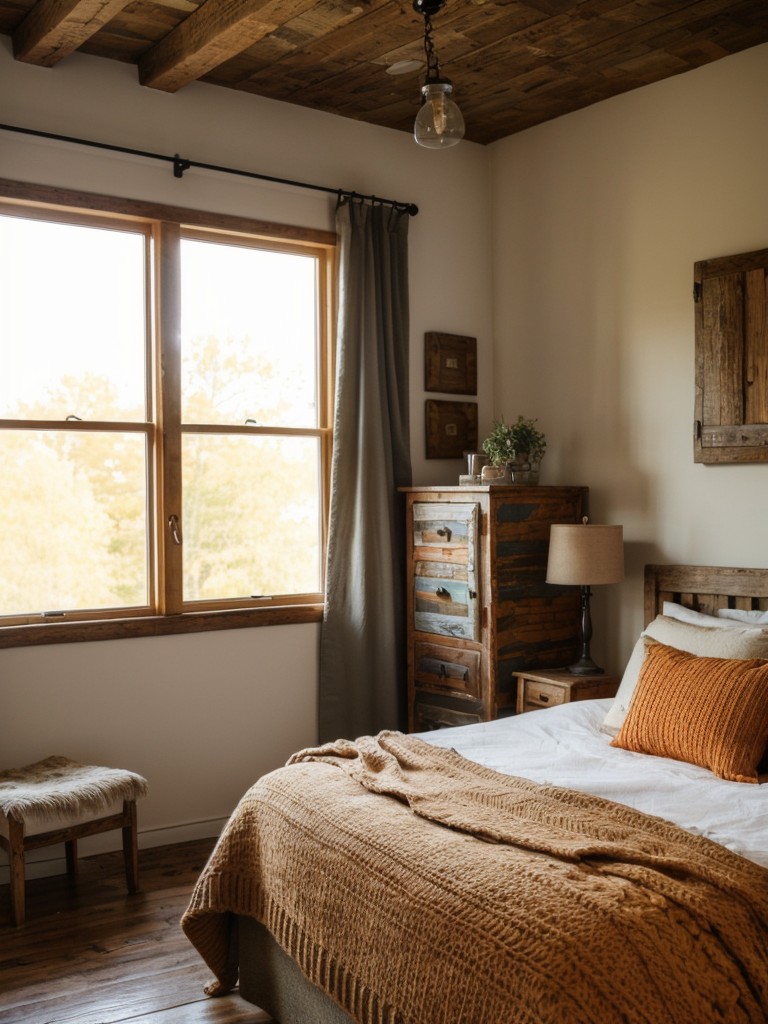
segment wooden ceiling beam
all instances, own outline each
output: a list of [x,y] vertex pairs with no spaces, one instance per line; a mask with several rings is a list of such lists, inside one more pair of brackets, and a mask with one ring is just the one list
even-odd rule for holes
[[276,30],[284,23],[315,4],[316,0],[238,0],[207,0],[164,38],[143,55],[138,63],[140,84],[169,92],[174,92],[232,58]]
[[19,25],[11,37],[15,59],[40,66],[51,67],[76,50],[95,34],[118,13],[127,6],[130,0],[39,0]]

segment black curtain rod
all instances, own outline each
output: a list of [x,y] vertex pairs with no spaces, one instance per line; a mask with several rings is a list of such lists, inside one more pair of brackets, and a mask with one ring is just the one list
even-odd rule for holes
[[168,162],[172,163],[174,177],[181,178],[187,169],[198,168],[311,190],[319,191],[355,200],[371,202],[393,207],[414,216],[418,213],[418,207],[414,204],[387,199],[372,195],[364,195],[353,191],[308,183],[222,166],[182,158],[178,154],[171,156],[68,136],[4,124],[0,124],[0,129],[38,137]]

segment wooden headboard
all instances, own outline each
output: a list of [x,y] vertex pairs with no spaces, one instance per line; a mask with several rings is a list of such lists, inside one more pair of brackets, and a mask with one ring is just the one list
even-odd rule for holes
[[716,614],[718,608],[727,607],[746,609],[768,609],[768,569],[730,568],[706,566],[660,565],[645,565],[644,612],[646,626],[661,612],[664,601],[673,601],[708,614]]

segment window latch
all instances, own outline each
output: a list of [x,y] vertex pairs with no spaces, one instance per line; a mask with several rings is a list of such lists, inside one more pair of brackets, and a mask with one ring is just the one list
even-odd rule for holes
[[168,524],[173,542],[177,545],[182,545],[182,534],[178,516],[175,514],[171,514],[168,519]]

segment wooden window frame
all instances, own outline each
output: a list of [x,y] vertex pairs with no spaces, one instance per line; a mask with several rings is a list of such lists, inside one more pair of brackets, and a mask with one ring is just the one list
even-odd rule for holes
[[[154,291],[152,304],[155,321],[154,361],[146,370],[154,379],[179,360],[164,360],[168,345],[178,345],[176,328],[180,307],[180,283],[176,264],[168,260],[169,246],[178,248],[180,237],[247,238],[259,245],[318,256],[319,351],[318,356],[318,425],[312,429],[264,428],[262,432],[318,437],[321,462],[321,536],[323,551],[326,545],[332,440],[334,291],[336,248],[336,233],[150,203],[0,179],[0,209],[7,214],[124,227],[128,224],[145,229],[152,242]],[[148,410],[146,432],[149,455],[150,537],[152,604],[147,607],[68,612],[54,621],[21,621],[0,625],[0,648],[121,638],[163,635],[322,621],[323,594],[292,595],[288,598],[187,602],[181,601],[181,548],[169,542],[166,511],[179,507],[180,448],[183,429],[178,411],[166,406]],[[66,429],[136,431],[137,424],[81,422],[66,422]],[[177,429],[166,431],[163,416],[177,423]],[[47,420],[38,426],[56,429],[62,424]],[[260,432],[258,427],[234,428],[244,433]],[[19,426],[19,421],[2,421],[3,426]],[[154,404],[156,387],[147,388]],[[179,387],[170,389],[178,400]]]

